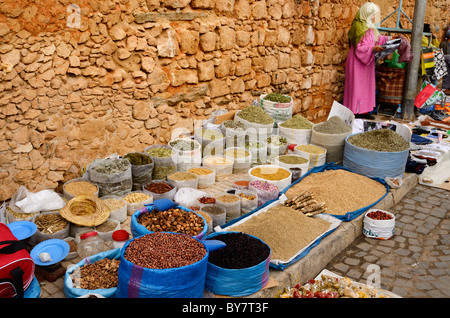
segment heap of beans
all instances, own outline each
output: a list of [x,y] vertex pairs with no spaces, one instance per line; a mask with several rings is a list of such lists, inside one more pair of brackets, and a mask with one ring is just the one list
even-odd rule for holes
[[219,240],[225,243],[226,247],[210,252],[208,261],[213,264],[220,267],[230,269],[239,269],[251,267],[261,263],[269,257],[270,251],[269,246],[260,240],[244,233],[227,233],[214,236],[212,239]]
[[202,232],[204,227],[204,219],[192,211],[186,211],[177,208],[173,208],[166,211],[156,211],[145,213],[143,213],[137,217],[137,222],[145,227],[150,231],[155,232],[175,232],[195,236]]
[[171,233],[158,233],[147,234],[139,237],[130,242],[124,253],[124,258],[132,263],[142,267],[154,269],[162,269],[175,268],[189,265],[198,262],[205,256],[207,252],[203,244],[190,236]]

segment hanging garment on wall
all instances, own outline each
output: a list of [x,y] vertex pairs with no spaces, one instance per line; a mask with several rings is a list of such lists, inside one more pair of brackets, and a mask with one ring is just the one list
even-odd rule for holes
[[436,79],[440,79],[449,73],[448,72],[447,67],[442,49],[440,49],[434,52],[435,74],[436,78]]
[[434,70],[435,66],[434,59],[434,53],[433,48],[429,47],[422,47],[421,62],[421,71],[422,69],[421,75],[425,75],[432,76],[434,75]]
[[399,35],[401,42],[397,50],[400,56],[398,62],[400,63],[405,62],[409,63],[412,61],[413,57],[409,40],[404,37],[403,35]]

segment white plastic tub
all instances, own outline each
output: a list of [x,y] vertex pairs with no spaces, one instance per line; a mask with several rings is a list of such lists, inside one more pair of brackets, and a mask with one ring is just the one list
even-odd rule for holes
[[[216,206],[218,206],[224,209],[226,213],[226,220],[227,222],[231,220],[240,216],[241,209],[240,202],[240,197],[234,194],[224,193],[216,196]],[[222,196],[233,197],[237,200],[230,202],[222,201]]]
[[203,167],[199,169],[205,169],[210,171],[210,173],[205,174],[201,174],[197,172],[196,168],[192,168],[186,171],[188,172],[196,174],[198,177],[198,188],[200,189],[207,188],[214,185],[215,184],[216,170],[204,167]]
[[[105,241],[111,241],[113,232],[120,229],[121,228],[120,223],[119,221],[111,219],[107,219],[105,222],[95,227],[94,229],[98,234],[99,237]],[[104,223],[112,224],[110,225],[115,225],[115,227],[108,231],[103,231],[102,229],[102,225],[106,224]]]
[[257,191],[249,190],[236,190],[236,195],[240,196],[241,204],[241,214],[244,214],[252,211],[258,207],[258,196],[256,192]]
[[175,183],[169,181],[163,180],[153,180],[149,183],[160,183],[164,182],[172,187],[172,189],[168,191],[163,193],[159,193],[153,192],[149,190],[146,188],[149,184],[144,185],[143,188],[143,192],[151,194],[153,196],[153,200],[162,199],[166,198],[172,200],[173,200],[176,193],[178,189]]
[[[299,148],[303,145],[297,145],[294,149],[294,153],[303,157],[309,160],[309,169],[311,169],[317,166],[321,166],[321,165],[325,164],[327,151],[325,148],[315,145],[311,145],[320,149],[324,151],[323,152],[319,154],[312,153],[305,151],[304,151]],[[312,144],[307,144],[310,145]]]
[[[280,191],[281,191],[290,185],[292,180],[292,174],[288,169],[275,165],[261,165],[253,167],[249,171],[249,176],[251,181],[257,180],[261,180],[266,181],[272,184],[277,186]],[[272,180],[266,179],[263,177],[259,177],[252,174],[253,171],[258,168],[260,168],[263,175],[265,174],[269,175],[274,173],[279,169],[286,171],[289,175],[285,178],[281,180]]]
[[[198,175],[193,173],[187,172],[176,172],[167,176],[167,180],[170,181],[176,185],[178,189],[187,187],[197,189],[198,187]],[[178,180],[174,177],[179,173],[183,173],[188,175],[192,177],[192,179],[182,180]]]
[[214,156],[208,156],[204,158],[203,159],[203,167],[210,169],[215,170],[216,174],[216,176],[221,175],[225,175],[232,174],[233,170],[234,160],[225,156],[221,155],[218,155]]
[[[133,191],[131,192],[123,197],[124,199],[127,203],[127,215],[131,215],[134,214],[137,210],[142,208],[147,204],[149,204],[153,202],[153,196],[150,194],[143,191]],[[134,193],[142,193],[150,197],[142,201],[138,202],[128,202],[125,198],[129,195],[130,195]]]
[[127,218],[127,203],[122,197],[116,196],[105,196],[101,198],[104,201],[109,199],[117,201],[118,204],[122,204],[120,207],[112,209],[110,207],[111,212],[109,218],[116,220],[120,222],[124,222]]
[[[252,155],[250,151],[244,148],[240,147],[228,147],[230,148],[226,148],[224,153],[226,157],[232,160],[233,160],[233,173],[239,173],[244,171],[250,168],[252,163]],[[235,151],[244,154],[244,156],[235,156]]]
[[[287,169],[296,168],[300,168],[301,170],[301,176],[302,176],[308,172],[309,168],[309,159],[303,157],[299,155],[292,154],[288,154],[290,155],[277,156],[274,161],[274,164]],[[304,159],[307,161],[304,163],[294,164],[290,164],[282,162],[278,159],[281,157],[285,157],[283,156],[290,156],[299,157]]]

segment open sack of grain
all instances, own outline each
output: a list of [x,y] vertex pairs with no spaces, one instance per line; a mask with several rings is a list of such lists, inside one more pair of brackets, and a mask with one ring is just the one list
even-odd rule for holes
[[282,201],[278,200],[253,213],[222,229],[216,229],[219,233],[221,230],[241,232],[257,237],[270,246],[272,255],[271,254],[270,266],[278,269],[282,269],[297,261],[306,255],[321,239],[335,230],[340,225],[341,221],[331,216],[324,214],[317,215],[313,217],[309,217],[300,212],[288,207],[283,206]]
[[323,203],[323,213],[331,215],[343,221],[351,221],[385,197],[389,191],[385,181],[377,178],[370,178],[354,172],[344,167],[328,163],[322,166],[314,168],[283,192],[288,199],[293,199],[307,191],[311,194],[311,199],[319,203]]

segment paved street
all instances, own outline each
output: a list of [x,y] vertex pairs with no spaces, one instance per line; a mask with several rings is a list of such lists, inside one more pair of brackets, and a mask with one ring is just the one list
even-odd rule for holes
[[442,189],[418,185],[403,198],[392,210],[396,217],[394,237],[384,241],[366,237],[362,235],[330,262],[326,268],[341,276],[345,276],[362,283],[375,282],[373,273],[380,273],[379,280],[381,287],[403,297],[414,298],[450,298],[450,192]]

